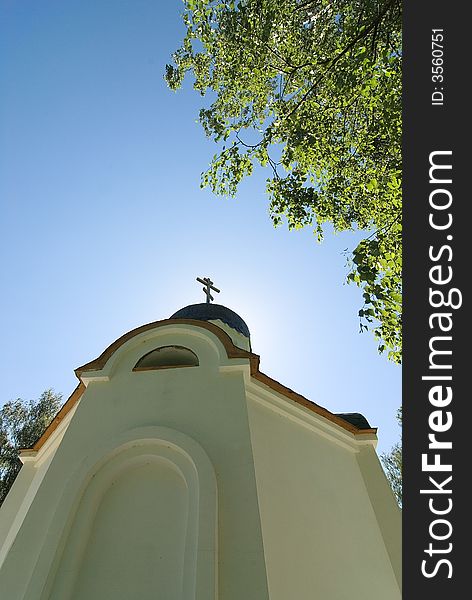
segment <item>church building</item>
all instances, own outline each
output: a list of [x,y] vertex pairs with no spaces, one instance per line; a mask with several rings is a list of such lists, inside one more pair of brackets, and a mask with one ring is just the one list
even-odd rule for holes
[[179,309],[171,317],[136,328],[113,342],[99,357],[76,369],[79,384],[35,446],[21,451],[22,468],[0,511],[0,600],[401,600],[401,514],[375,451],[377,432],[360,413],[333,414],[259,371],[259,356],[252,352],[249,328],[240,316],[227,307],[210,302],[211,280],[205,279],[207,302]]

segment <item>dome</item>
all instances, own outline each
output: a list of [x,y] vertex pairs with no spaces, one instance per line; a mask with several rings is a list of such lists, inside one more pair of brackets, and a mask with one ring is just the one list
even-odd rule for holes
[[365,417],[360,413],[338,413],[335,415],[357,427],[359,429],[370,429],[371,426]]
[[249,339],[250,333],[248,327],[242,318],[236,313],[230,309],[222,305],[210,303],[199,303],[190,305],[183,308],[174,313],[170,318],[173,319],[192,319],[204,321],[210,321],[219,320]]

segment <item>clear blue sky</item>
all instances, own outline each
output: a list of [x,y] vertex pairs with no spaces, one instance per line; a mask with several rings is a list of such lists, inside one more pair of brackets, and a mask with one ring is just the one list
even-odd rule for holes
[[168,90],[163,79],[164,68],[183,36],[180,0],[0,0],[0,161],[2,324],[0,404],[17,397],[32,399],[51,386],[66,399],[78,383],[72,370],[94,358],[123,333],[144,323],[165,318],[187,304],[205,301],[196,276],[210,276],[221,291],[216,300],[241,314],[251,330],[253,350],[261,356],[261,371],[334,412],[362,412],[379,431],[379,452],[388,451],[401,435],[394,416],[401,402],[401,369],[378,354],[372,334],[360,334],[357,313],[362,304],[361,290],[344,284],[347,272],[343,250],[355,248],[359,234],[329,235],[321,246],[309,230],[294,232],[272,228],[264,188],[265,174],[261,171],[243,183],[236,199],[226,201],[198,188],[200,178],[216,148],[196,121],[202,98],[187,85],[178,94]]

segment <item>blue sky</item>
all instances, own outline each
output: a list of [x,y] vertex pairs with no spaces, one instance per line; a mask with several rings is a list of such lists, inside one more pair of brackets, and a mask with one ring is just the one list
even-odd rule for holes
[[362,302],[361,290],[344,283],[347,272],[344,249],[354,249],[360,234],[328,235],[320,246],[310,230],[291,232],[282,227],[274,229],[269,218],[263,170],[243,182],[236,199],[220,199],[199,188],[200,175],[217,149],[196,121],[202,100],[188,82],[178,94],[169,91],[163,78],[164,68],[183,36],[180,1],[134,0],[0,0],[0,249],[3,290],[0,300],[2,324],[0,404],[17,397],[32,399],[51,386],[67,398],[78,383],[72,370],[94,358],[123,333],[144,323],[165,318],[187,304],[205,301],[196,277],[210,276],[221,291],[215,300],[241,314],[251,330],[253,351],[261,356],[261,371],[334,412],[362,412],[379,431],[379,452],[387,451],[400,435],[394,415],[401,402],[401,369],[378,354],[372,334],[360,334],[357,314]]

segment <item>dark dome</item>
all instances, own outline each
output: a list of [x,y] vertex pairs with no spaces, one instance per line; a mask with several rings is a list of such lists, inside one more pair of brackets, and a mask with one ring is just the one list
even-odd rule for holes
[[222,305],[210,303],[200,303],[187,306],[174,313],[170,318],[175,319],[192,319],[205,321],[216,320],[220,320],[248,338],[250,337],[250,332],[245,322],[240,316],[230,309]]
[[359,429],[370,429],[371,426],[365,417],[360,413],[338,413],[335,415],[357,427]]

